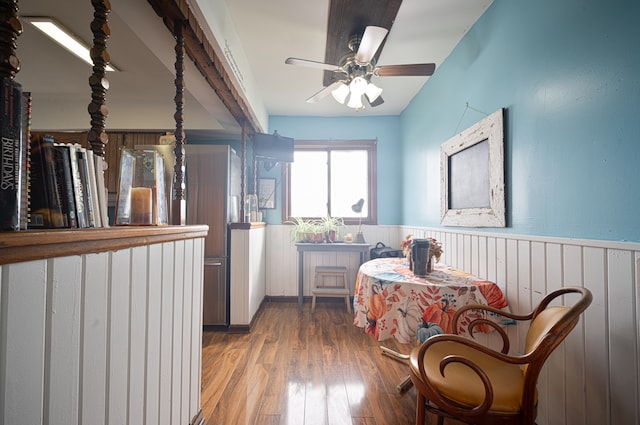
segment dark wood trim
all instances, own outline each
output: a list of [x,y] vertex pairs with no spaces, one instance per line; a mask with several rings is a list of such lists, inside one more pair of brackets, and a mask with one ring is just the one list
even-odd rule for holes
[[176,111],[174,115],[176,125],[175,132],[175,145],[174,152],[175,156],[173,189],[174,195],[171,200],[171,223],[175,225],[182,225],[186,224],[186,199],[184,191],[185,184],[184,147],[184,133],[183,129],[184,119],[184,46],[183,27],[181,21],[177,21],[174,25],[174,37],[176,41],[175,50],[176,59],[175,64],[175,95],[174,100],[176,107]]
[[200,23],[192,12],[188,2],[181,0],[147,0],[172,34],[175,34],[174,28],[175,22],[182,22],[184,40],[186,52],[197,68],[238,123],[242,125],[248,124],[253,132],[261,132],[262,128],[257,118],[241,94],[232,84],[230,76],[223,67],[224,62],[216,52],[213,44],[207,37],[202,28],[206,25]]
[[91,88],[91,103],[87,106],[91,117],[90,123],[92,128],[88,131],[88,141],[94,153],[99,156],[104,157],[105,151],[105,144],[108,143],[108,137],[105,131],[105,122],[109,112],[106,106],[106,93],[109,87],[109,83],[105,76],[105,69],[110,59],[107,49],[107,41],[110,35],[110,30],[108,24],[108,15],[112,9],[109,0],[93,0],[92,4],[94,8],[94,18],[90,26],[93,33],[93,46],[90,54],[93,61],[93,72],[89,79],[89,84]]
[[0,265],[65,256],[112,251],[151,244],[205,237],[208,232],[208,225],[195,225],[191,226],[178,226],[118,227],[94,229],[32,230],[0,233]]
[[229,225],[231,230],[247,230],[261,228],[267,227],[265,222],[253,222],[241,223],[237,222],[239,223],[230,223]]

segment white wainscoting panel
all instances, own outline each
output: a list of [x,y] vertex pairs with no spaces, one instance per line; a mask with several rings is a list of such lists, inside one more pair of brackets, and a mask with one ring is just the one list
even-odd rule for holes
[[[530,312],[546,293],[564,286],[584,286],[593,293],[593,301],[576,328],[550,358],[541,373],[539,383],[539,404],[537,421],[538,425],[601,425],[640,424],[640,305],[640,243],[632,243],[528,236],[465,230],[400,226],[363,226],[363,232],[367,241],[373,245],[379,241],[396,248],[405,235],[412,234],[417,238],[433,237],[442,242],[444,251],[441,261],[453,267],[467,271],[497,283],[505,293],[512,311],[520,313]],[[267,296],[297,296],[297,254],[290,236],[291,225],[269,225],[267,236]],[[325,264],[347,264],[352,282],[358,267],[348,260],[329,255],[314,255],[316,260],[305,260],[305,265]],[[508,333],[519,341],[511,350],[522,353],[526,327],[509,327]],[[310,282],[306,277],[304,287],[305,295],[310,294]],[[350,227],[349,231],[355,234],[358,228]],[[305,276],[311,276],[306,269]]]
[[156,244],[111,252],[54,258],[0,266],[0,425],[27,424],[67,425],[156,424],[188,424],[200,411],[201,358],[203,237]]
[[231,229],[230,306],[230,326],[248,326],[254,317],[266,295],[266,227],[260,227],[249,229]]

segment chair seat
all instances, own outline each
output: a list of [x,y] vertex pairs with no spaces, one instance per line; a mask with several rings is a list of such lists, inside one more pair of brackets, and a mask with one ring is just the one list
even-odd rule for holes
[[[430,347],[425,354],[425,372],[431,382],[443,396],[458,404],[466,406],[475,406],[481,404],[485,398],[485,390],[481,380],[469,367],[459,363],[448,364],[444,371],[445,377],[441,375],[439,370],[441,360],[448,355],[458,355],[466,357],[478,365],[487,374],[493,389],[494,397],[490,412],[505,414],[518,414],[520,410],[524,383],[524,374],[519,366],[503,362],[481,352],[472,349],[467,346],[454,342],[443,342]],[[412,353],[410,360],[411,371],[414,379],[419,379],[418,363],[416,356]]]

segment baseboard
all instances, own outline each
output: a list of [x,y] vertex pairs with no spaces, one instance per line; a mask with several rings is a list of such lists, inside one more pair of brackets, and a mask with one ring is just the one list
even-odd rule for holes
[[206,419],[205,419],[201,408],[199,411],[194,417],[189,424],[190,425],[206,425]]
[[[267,296],[263,302],[286,303],[298,303],[298,296]],[[321,295],[317,298],[322,298],[324,303],[325,301],[329,302],[344,303],[344,299],[337,299],[328,297],[324,297]],[[312,298],[311,296],[303,296],[303,303],[311,302]],[[351,300],[353,300],[353,296],[350,296]]]
[[264,305],[267,299],[268,298],[264,298],[249,324],[243,324],[229,325],[227,332],[233,334],[237,334],[250,333],[254,325],[259,318],[263,313],[264,309]]

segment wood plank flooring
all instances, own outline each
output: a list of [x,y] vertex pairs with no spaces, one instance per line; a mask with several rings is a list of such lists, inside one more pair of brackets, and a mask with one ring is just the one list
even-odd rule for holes
[[[344,425],[414,425],[415,405],[415,388],[401,394],[394,387],[408,375],[408,365],[382,355],[379,341],[353,324],[353,314],[347,313],[344,303],[319,298],[314,315],[310,314],[310,304],[305,302],[303,311],[299,314],[296,303],[280,302],[266,302],[250,334],[232,334],[206,330],[203,335],[202,396],[202,409],[208,425]],[[381,344],[407,354],[411,347],[389,339]]]

